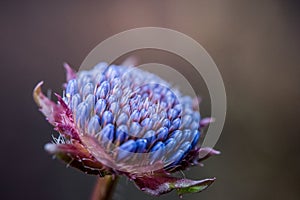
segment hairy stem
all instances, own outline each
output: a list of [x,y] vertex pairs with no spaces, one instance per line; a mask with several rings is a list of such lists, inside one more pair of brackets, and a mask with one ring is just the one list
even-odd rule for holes
[[97,182],[94,189],[91,200],[109,200],[112,198],[113,192],[118,180],[118,177],[113,175],[106,175],[105,177],[99,178],[98,177]]

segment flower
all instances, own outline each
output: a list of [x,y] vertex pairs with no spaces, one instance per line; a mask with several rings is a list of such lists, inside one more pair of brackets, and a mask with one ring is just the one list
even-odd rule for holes
[[155,75],[137,68],[100,63],[90,70],[77,73],[66,64],[67,82],[62,96],[55,94],[59,102],[55,103],[42,93],[41,87],[43,82],[38,83],[33,92],[34,99],[41,111],[59,134],[58,138],[54,138],[54,143],[45,144],[45,150],[72,166],[88,174],[98,175],[102,177],[108,175],[124,175],[134,182],[137,187],[149,194],[157,196],[175,190],[180,195],[193,192],[199,192],[207,188],[215,179],[193,180],[174,177],[170,174],[192,166],[201,165],[201,161],[212,155],[219,154],[219,152],[210,148],[200,148],[198,145],[201,132],[206,125],[211,122],[210,118],[201,119],[200,114],[197,110],[198,103],[190,97],[184,96],[167,82]]

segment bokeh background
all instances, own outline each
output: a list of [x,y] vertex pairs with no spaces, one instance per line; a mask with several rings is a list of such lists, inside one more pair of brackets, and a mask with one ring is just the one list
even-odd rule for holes
[[[43,149],[43,145],[51,140],[52,128],[38,111],[32,99],[32,90],[37,82],[45,80],[44,89],[50,88],[54,91],[61,92],[65,76],[62,63],[67,62],[75,68],[79,66],[87,54],[100,42],[112,35],[135,27],[155,26],[173,29],[188,35],[204,46],[216,63],[223,77],[227,93],[228,109],[224,130],[215,148],[222,151],[222,155],[206,160],[204,168],[195,168],[185,173],[187,177],[194,178],[217,177],[217,181],[207,191],[197,194],[184,196],[184,199],[265,199],[300,199],[299,147],[300,135],[299,117],[300,111],[300,61],[299,57],[300,47],[300,9],[298,1],[241,1],[237,0],[186,1],[97,1],[93,2],[75,1],[0,1],[0,12],[1,120],[1,164],[0,199],[89,199],[96,177],[86,175],[76,170],[66,168],[64,164],[52,159]],[[132,53],[138,56],[140,62],[158,62],[179,68],[189,70],[189,65],[175,56],[165,52],[148,50]],[[114,197],[116,199],[156,199],[136,190],[132,183],[123,179]],[[195,89],[203,98],[201,109],[203,115],[209,115],[209,98],[205,85],[201,84]],[[172,192],[159,199],[174,199],[179,198]],[[187,77],[196,84],[195,77],[191,75]]]

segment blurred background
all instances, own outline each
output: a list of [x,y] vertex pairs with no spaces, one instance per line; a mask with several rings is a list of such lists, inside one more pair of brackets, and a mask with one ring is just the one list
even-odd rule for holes
[[[222,151],[222,155],[207,159],[203,168],[194,168],[184,174],[190,178],[217,177],[217,181],[207,190],[202,193],[184,196],[184,199],[300,199],[300,163],[299,159],[300,147],[300,128],[299,124],[300,104],[300,56],[300,24],[299,1],[232,1],[213,0],[209,1],[137,1],[101,1],[84,3],[83,1],[25,1],[0,1],[0,65],[2,70],[0,82],[2,87],[1,92],[1,186],[1,199],[89,199],[96,177],[86,175],[79,171],[66,168],[65,164],[51,158],[43,149],[44,144],[50,141],[54,131],[39,112],[32,98],[32,91],[37,82],[44,80],[44,91],[49,88],[60,94],[65,75],[62,63],[67,62],[76,69],[91,50],[100,42],[116,33],[137,27],[154,26],[169,28],[179,31],[191,37],[203,45],[218,66],[224,80],[227,94],[228,110],[224,130],[215,148]],[[204,98],[201,107],[202,115],[208,116],[210,112],[209,96],[206,87],[201,80],[189,74],[189,64],[172,54],[160,51],[145,50],[131,53],[139,58],[140,62],[158,62],[187,70],[187,76],[193,83],[200,86],[194,89]],[[137,190],[130,181],[122,180],[113,199],[156,199]],[[177,199],[177,195],[173,192],[158,199]]]

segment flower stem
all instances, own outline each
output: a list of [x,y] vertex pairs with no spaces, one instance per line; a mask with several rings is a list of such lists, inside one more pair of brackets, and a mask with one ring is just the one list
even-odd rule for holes
[[113,175],[107,175],[104,177],[98,178],[92,195],[91,200],[108,200],[112,198],[113,192],[118,180],[118,177]]

